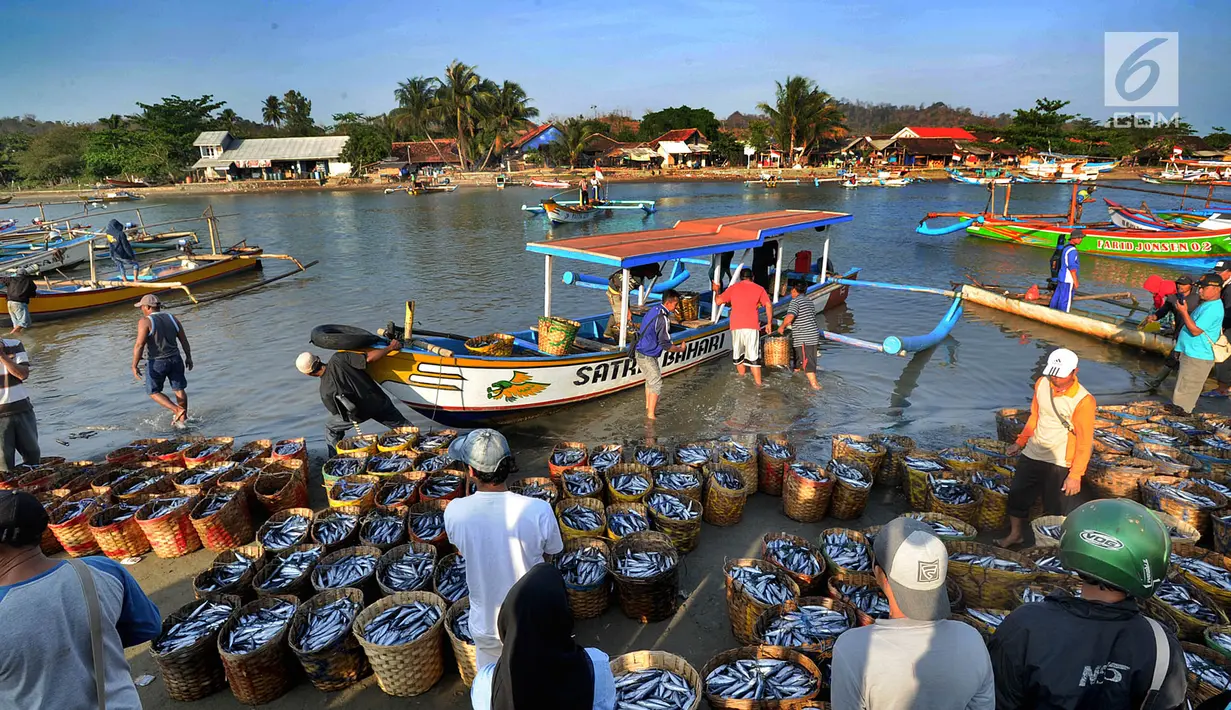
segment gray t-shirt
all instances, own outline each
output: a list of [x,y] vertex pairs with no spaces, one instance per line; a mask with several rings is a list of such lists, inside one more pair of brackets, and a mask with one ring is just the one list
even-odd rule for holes
[[831,709],[839,710],[995,710],[995,692],[990,657],[980,634],[973,628],[961,622],[949,620],[929,622],[906,619],[883,619],[870,626],[849,630],[838,638],[833,651],[831,690]]

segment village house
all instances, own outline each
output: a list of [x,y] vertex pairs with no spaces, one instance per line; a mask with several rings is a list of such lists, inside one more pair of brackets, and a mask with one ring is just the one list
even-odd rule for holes
[[648,143],[648,147],[662,158],[664,167],[686,166],[693,167],[706,167],[709,157],[709,139],[698,129],[692,128],[670,130]]
[[956,127],[914,127],[906,126],[890,137],[894,139],[945,139],[953,141],[961,141],[972,142],[976,141],[976,137],[964,129]]
[[439,174],[449,169],[460,169],[461,162],[456,139],[435,139],[426,141],[396,142],[392,144],[391,151],[393,157],[405,160],[409,165],[409,173],[424,174]]
[[207,131],[199,134],[192,145],[199,149],[201,158],[191,167],[200,180],[217,180],[258,179],[262,180],[323,179],[332,176],[348,176],[352,166],[340,159],[349,136],[324,136],[248,139],[234,138],[228,131]]

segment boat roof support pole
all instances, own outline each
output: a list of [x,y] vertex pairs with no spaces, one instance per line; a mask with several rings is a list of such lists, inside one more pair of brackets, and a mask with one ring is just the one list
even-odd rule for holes
[[629,271],[626,267],[622,272],[621,297],[620,327],[619,346],[622,349],[626,347],[627,343],[629,316],[630,276]]
[[827,237],[824,244],[821,268],[818,283],[822,285],[826,283],[828,271],[828,260],[830,241]]
[[[774,284],[774,291],[770,300],[771,304],[776,302],[780,299],[782,280],[782,268],[784,240],[777,240],[777,254]],[[769,319],[769,324],[772,325],[773,321],[773,315],[772,310],[768,313]]]
[[545,255],[545,271],[544,294],[544,317],[551,317],[552,293],[552,282],[553,260],[552,255]]
[[[87,249],[89,256],[90,280],[91,284],[97,284],[97,274],[95,254],[94,241],[92,240],[87,244]],[[71,231],[69,233],[71,236]]]

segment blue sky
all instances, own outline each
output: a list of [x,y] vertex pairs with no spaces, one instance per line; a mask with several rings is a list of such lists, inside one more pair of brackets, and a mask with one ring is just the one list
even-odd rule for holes
[[53,3],[8,0],[4,14],[5,37],[0,46],[0,115],[32,114],[44,119],[88,121],[175,93],[184,97],[212,94],[243,116],[259,120],[262,98],[296,88],[313,101],[313,116],[322,123],[337,111],[382,112],[392,107],[395,83],[412,75],[436,75],[454,58],[476,65],[483,76],[520,81],[545,116],[622,109],[638,117],[646,110],[681,104],[711,108],[720,118],[772,97],[774,81],[804,73],[836,97],[902,104],[942,102],[993,114],[1031,105],[1040,96],[1072,100],[1070,110],[1102,120],[1112,113],[1103,103],[1103,32],[1108,31],[1176,31],[1180,33],[1180,112],[1203,132],[1213,125],[1231,126],[1231,90],[1225,67],[1231,2],[1212,0],[1180,3],[1033,0],[1019,3],[958,0],[943,2],[684,0],[575,3],[513,0],[354,2],[258,0],[84,2],[72,0]]

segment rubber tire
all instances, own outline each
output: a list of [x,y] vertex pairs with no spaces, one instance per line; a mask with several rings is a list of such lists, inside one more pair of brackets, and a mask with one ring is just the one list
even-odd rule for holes
[[310,337],[311,344],[324,349],[333,350],[356,350],[370,348],[380,340],[378,336],[361,328],[347,325],[330,324],[316,326],[312,331]]

